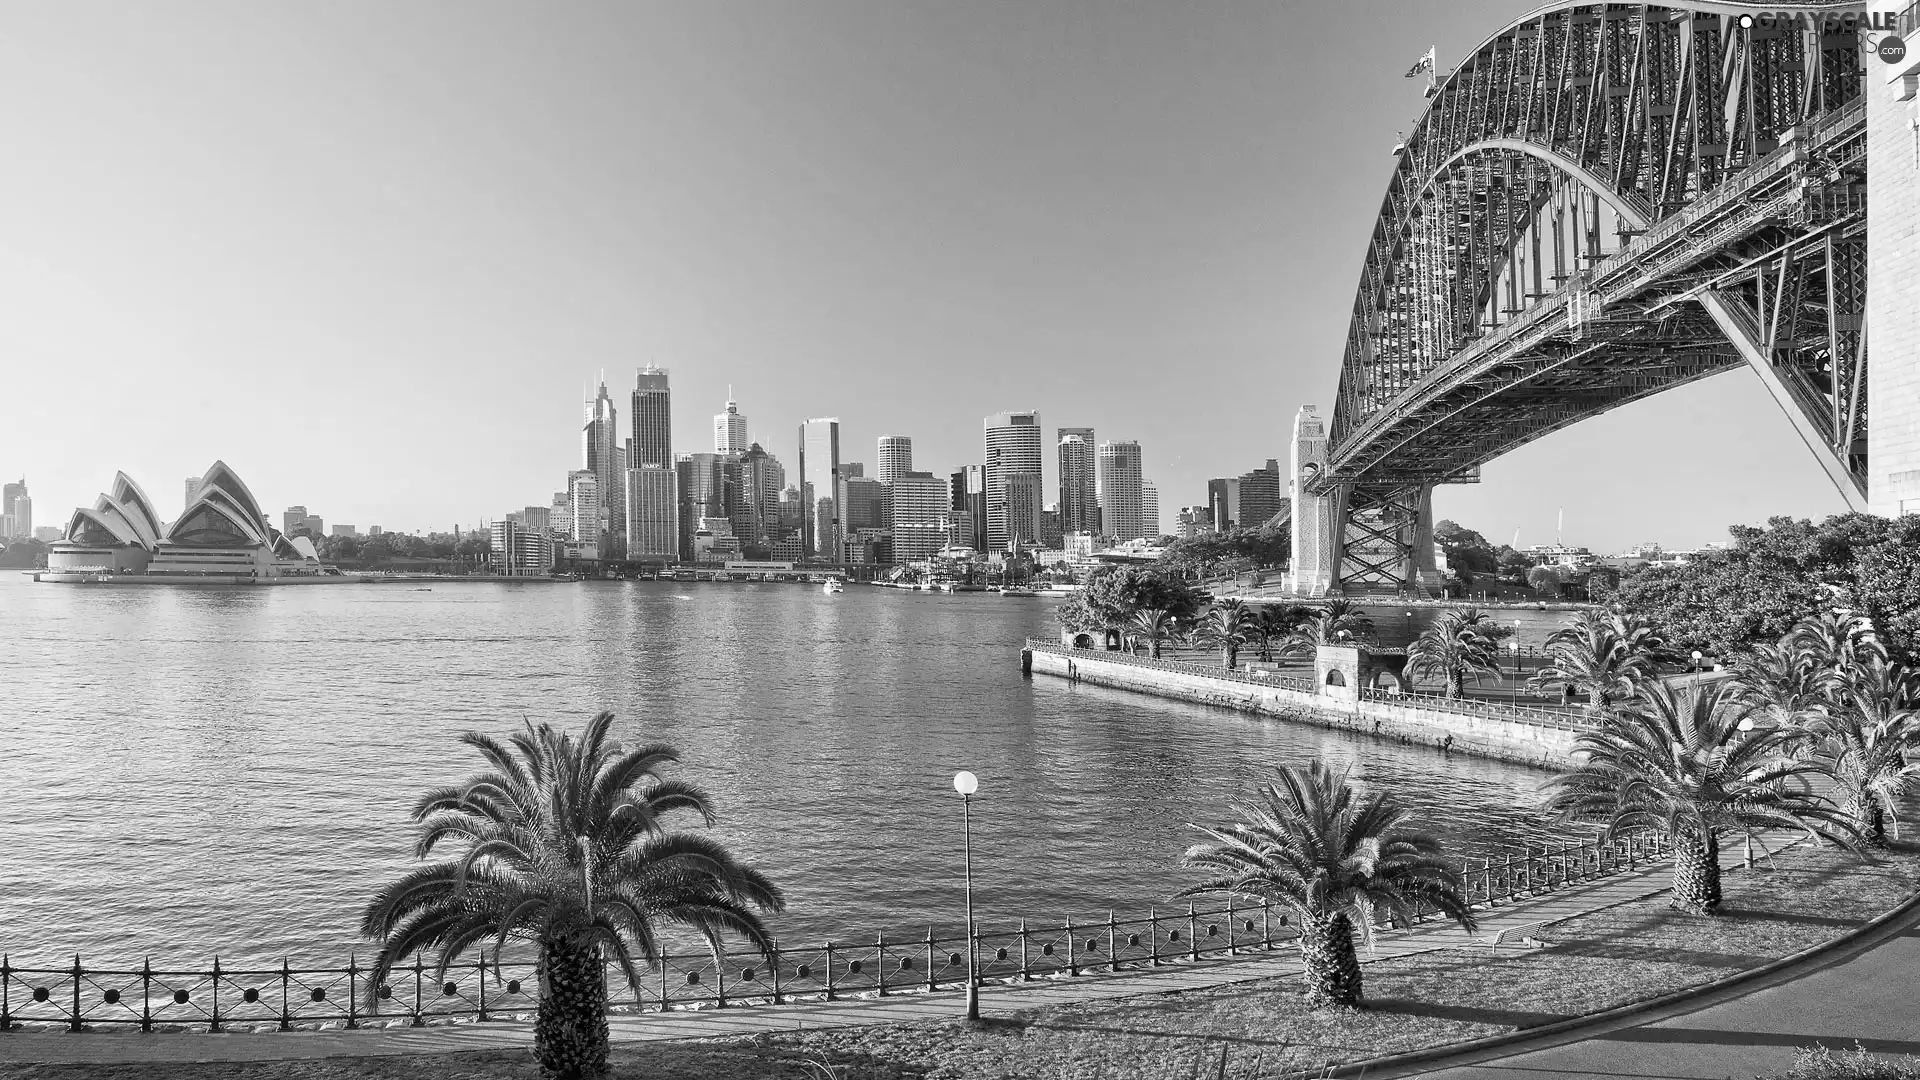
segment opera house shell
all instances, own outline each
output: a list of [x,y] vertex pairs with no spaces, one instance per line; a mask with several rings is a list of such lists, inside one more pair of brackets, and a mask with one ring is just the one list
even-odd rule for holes
[[51,545],[44,579],[58,580],[63,574],[85,579],[101,574],[194,579],[220,578],[261,579],[322,574],[323,569],[306,537],[290,540],[270,525],[245,483],[222,461],[207,468],[178,520],[164,527],[147,496],[125,472],[117,474],[110,494],[101,494],[92,507],[75,509],[62,539]]

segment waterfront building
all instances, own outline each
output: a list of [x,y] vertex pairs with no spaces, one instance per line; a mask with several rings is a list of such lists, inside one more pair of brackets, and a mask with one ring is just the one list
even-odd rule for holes
[[741,559],[742,546],[738,537],[733,534],[731,519],[724,517],[703,517],[697,520],[693,533],[693,561],[701,563],[724,562]]
[[746,452],[749,447],[747,418],[738,411],[737,403],[732,398],[732,388],[729,386],[729,397],[724,412],[714,417],[714,449],[717,454],[740,454]]
[[136,573],[163,575],[223,575],[269,577],[319,572],[310,541],[295,542],[271,527],[245,483],[223,462],[215,462],[204,473],[194,501],[172,525],[163,527],[148,497],[124,472],[117,474],[111,493],[100,495],[92,507],[75,509],[61,540],[54,542],[48,557],[49,571]]
[[[1016,537],[1029,546],[1039,534],[1040,516],[1044,501],[1039,491],[1043,470],[1042,431],[1039,414],[1034,411],[998,413],[984,418],[985,480],[987,539],[991,551],[1005,551]],[[1012,500],[1015,477],[1031,476],[1031,484],[1021,481],[1021,498],[1017,507]]]
[[1099,532],[1101,528],[1097,492],[1097,448],[1093,429],[1089,427],[1058,428],[1059,500],[1057,504],[1063,532]]
[[1143,535],[1148,538],[1157,539],[1164,535],[1162,524],[1157,487],[1150,482],[1142,480],[1142,511]]
[[680,558],[693,559],[693,537],[698,519],[729,517],[739,508],[741,481],[741,459],[736,455],[703,452],[679,455],[675,463],[680,501],[679,517],[681,534]]
[[16,483],[7,483],[0,491],[0,539],[25,538],[31,537],[34,533],[32,503],[25,480],[23,478]]
[[601,530],[603,517],[599,492],[599,480],[593,471],[583,469],[571,472],[568,477],[569,484],[568,499],[571,514],[565,526],[570,540],[592,550],[596,559],[601,555]]
[[805,545],[804,514],[805,501],[797,486],[789,485],[782,492],[780,504],[780,531],[776,541],[791,538],[797,538],[803,550]]
[[799,452],[800,492],[803,503],[801,519],[804,547],[807,554],[838,561],[842,539],[840,508],[844,494],[842,487],[844,475],[840,458],[838,418],[812,418],[800,424]]
[[587,403],[585,422],[582,432],[582,469],[593,474],[600,497],[596,508],[599,515],[596,534],[600,542],[602,557],[617,558],[623,551],[622,539],[625,529],[625,454],[621,446],[617,411],[603,379],[595,397]]
[[638,369],[630,410],[631,435],[628,445],[628,469],[635,469],[653,465],[671,469],[675,461],[671,448],[671,398],[668,370],[649,365]]
[[1063,539],[1062,516],[1056,507],[1048,507],[1042,510],[1038,542],[1044,548],[1060,548]]
[[649,463],[626,473],[627,541],[626,559],[636,561],[672,563],[680,559],[680,533],[678,479],[676,468]]
[[843,479],[844,507],[842,512],[843,526],[849,532],[862,529],[885,529],[888,485],[877,479],[854,476]]
[[357,527],[350,524],[335,524],[332,528],[332,536],[358,536]]
[[890,482],[913,471],[911,437],[899,435],[883,435],[877,441],[877,478],[882,482]]
[[536,528],[516,519],[517,515],[509,514],[506,518],[494,522],[490,531],[491,548],[488,559],[495,573],[508,576],[545,576],[551,573],[554,563],[553,546],[544,528]]
[[1144,534],[1141,448],[1136,440],[1102,442],[1098,448],[1098,494],[1100,509],[1101,533],[1120,541],[1140,539]]
[[546,506],[528,506],[521,512],[521,520],[529,529],[537,529],[544,533],[550,531],[551,521],[551,508]]
[[781,464],[758,443],[752,443],[738,459],[740,493],[737,510],[734,514],[734,533],[746,547],[764,548],[785,534],[781,522],[781,496],[785,486],[785,472]]
[[893,561],[901,563],[926,559],[950,543],[948,483],[929,472],[908,472],[894,478],[889,485]]
[[947,549],[963,549],[969,552],[974,552],[980,550],[974,546],[976,538],[976,521],[971,511],[949,509],[943,517],[946,545]]
[[964,521],[973,531],[957,542],[980,553],[987,551],[987,527],[985,467],[981,465],[968,465],[953,471],[949,477],[950,505],[957,516],[953,520]]

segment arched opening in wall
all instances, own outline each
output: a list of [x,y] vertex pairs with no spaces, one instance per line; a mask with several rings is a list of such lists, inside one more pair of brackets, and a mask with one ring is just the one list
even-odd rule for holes
[[1329,686],[1339,686],[1343,687],[1347,685],[1344,673],[1337,669],[1328,671],[1325,680],[1325,684]]
[[1403,687],[1400,677],[1389,671],[1381,671],[1376,674],[1372,682],[1373,688],[1395,695],[1402,693]]
[[1108,651],[1119,651],[1123,648],[1122,641],[1122,635],[1118,630],[1108,629],[1105,635],[1105,649]]
[[1081,633],[1075,635],[1072,642],[1072,647],[1076,649],[1085,650],[1091,650],[1093,647],[1093,637],[1089,634]]

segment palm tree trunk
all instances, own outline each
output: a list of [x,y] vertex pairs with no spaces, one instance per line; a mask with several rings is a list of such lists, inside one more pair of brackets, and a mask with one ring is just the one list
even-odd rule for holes
[[1464,699],[1464,671],[1456,668],[1448,673],[1447,680],[1447,691],[1445,696],[1450,699]]
[[1335,1006],[1358,1007],[1362,1000],[1362,974],[1353,943],[1351,924],[1345,915],[1336,914],[1329,916],[1302,915],[1298,939],[1307,979],[1307,998],[1315,1006]]
[[603,964],[589,939],[582,935],[551,938],[542,942],[539,977],[540,996],[535,1026],[535,1054],[543,1076],[560,1080],[581,1080],[606,1074],[609,1040]]
[[1710,833],[1702,841],[1699,837],[1683,834],[1674,836],[1675,856],[1670,907],[1691,914],[1709,916],[1715,915],[1722,899],[1720,881],[1719,848],[1717,837]]
[[1880,804],[1868,793],[1857,791],[1851,794],[1845,808],[1846,813],[1866,844],[1872,847],[1881,848],[1886,846],[1886,824],[1884,811]]

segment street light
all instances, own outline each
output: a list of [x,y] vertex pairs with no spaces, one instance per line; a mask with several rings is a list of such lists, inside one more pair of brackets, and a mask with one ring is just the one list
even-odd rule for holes
[[963,821],[964,835],[963,862],[965,878],[967,954],[967,1019],[974,1022],[980,1019],[976,969],[975,944],[970,865],[970,797],[978,788],[978,779],[972,772],[963,770],[955,774],[953,782],[954,789],[963,796]]
[[1694,650],[1691,654],[1693,669],[1693,674],[1699,672],[1703,655],[1700,650]]

